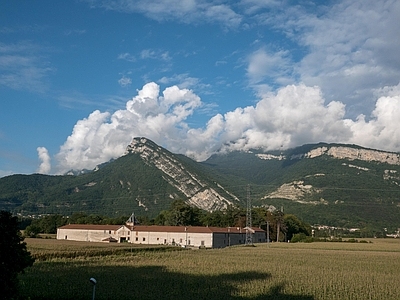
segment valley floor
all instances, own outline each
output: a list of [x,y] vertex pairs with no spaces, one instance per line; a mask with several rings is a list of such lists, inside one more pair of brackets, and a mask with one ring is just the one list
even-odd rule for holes
[[37,257],[35,264],[20,276],[22,294],[25,298],[36,299],[90,299],[93,288],[88,279],[92,277],[97,278],[96,299],[390,299],[398,299],[400,288],[398,281],[400,274],[400,239],[372,239],[365,243],[281,243],[259,244],[255,247],[236,246],[231,248],[192,251],[179,248],[155,247],[150,248],[119,244],[88,243],[59,241],[52,239],[26,239],[27,245],[33,256]]

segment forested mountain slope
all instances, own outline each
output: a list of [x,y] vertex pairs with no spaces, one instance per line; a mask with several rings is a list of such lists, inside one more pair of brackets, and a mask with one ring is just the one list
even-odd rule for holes
[[250,187],[252,205],[283,209],[285,213],[293,213],[308,223],[345,227],[366,227],[395,229],[400,227],[400,155],[351,145],[329,144],[324,143],[309,145],[283,151],[273,151],[265,152],[259,149],[216,154],[204,162],[196,162],[182,155],[173,154],[145,138],[135,138],[127,148],[125,155],[101,166],[94,171],[79,175],[51,176],[35,174],[31,175],[16,175],[0,178],[0,208],[27,215],[36,214],[60,213],[67,215],[80,211],[111,216],[128,215],[133,211],[138,215],[156,216],[161,210],[167,209],[174,199],[182,199],[192,205],[208,211],[223,210],[229,205],[246,205],[247,197],[247,188]]

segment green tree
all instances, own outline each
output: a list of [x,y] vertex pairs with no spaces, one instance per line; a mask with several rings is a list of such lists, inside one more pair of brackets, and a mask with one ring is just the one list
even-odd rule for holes
[[223,211],[221,227],[245,227],[246,225],[246,211],[242,208],[235,206],[230,205]]
[[166,225],[181,226],[195,226],[202,225],[200,221],[202,213],[200,209],[196,207],[192,207],[183,201],[178,199],[173,201],[166,216]]
[[222,227],[224,226],[222,221],[223,217],[223,215],[222,211],[215,211],[211,212],[206,212],[202,215],[201,222],[202,226],[218,227]]
[[266,225],[268,210],[264,207],[257,207],[252,209],[252,224],[253,226],[257,226],[261,228],[266,229]]
[[311,233],[311,226],[303,222],[294,215],[292,214],[287,214],[283,216],[284,220],[284,223],[286,227],[287,239],[290,240],[292,239],[293,235],[300,233],[304,234],[305,236],[309,236]]
[[60,215],[56,214],[57,215],[49,215],[39,219],[39,227],[41,228],[41,232],[44,233],[53,234],[57,233],[57,228],[66,224],[67,219]]
[[32,266],[34,260],[26,248],[26,244],[18,228],[18,221],[17,217],[13,217],[9,211],[0,211],[0,290],[0,294],[3,299],[13,299],[18,297],[18,273],[23,272],[26,267]]
[[268,238],[270,242],[275,237],[276,239],[276,233],[274,236],[274,228],[276,228],[276,226],[272,226],[272,224],[276,224],[275,220],[272,214],[267,208],[263,207],[257,207],[252,210],[252,214],[253,226],[257,226],[261,228],[266,231],[266,238]]
[[64,217],[61,215],[55,214],[57,215],[49,215],[42,217],[41,218],[32,220],[31,224],[26,227],[24,233],[25,236],[30,237],[36,237],[40,233],[53,234],[57,233],[57,228],[66,224],[68,219]]
[[38,234],[42,232],[41,227],[38,226],[40,225],[35,224],[31,224],[26,227],[24,231],[24,234],[26,237],[35,238],[39,235]]
[[168,223],[168,221],[167,221],[169,217],[169,211],[163,210],[157,215],[157,216],[154,221],[155,225],[167,225]]

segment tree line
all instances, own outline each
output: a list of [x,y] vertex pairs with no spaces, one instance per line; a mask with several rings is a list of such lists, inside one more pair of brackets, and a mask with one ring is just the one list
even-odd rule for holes
[[[246,227],[246,208],[235,206],[228,206],[226,210],[209,212],[200,209],[189,205],[183,200],[174,200],[170,205],[169,209],[161,211],[154,219],[147,216],[135,216],[135,223],[143,225],[186,226],[235,227]],[[269,237],[271,241],[282,241],[291,240],[295,234],[302,234],[308,237],[311,233],[311,226],[302,221],[292,214],[285,214],[279,210],[272,211],[262,207],[252,208],[252,226],[261,228],[265,230],[269,230]],[[98,215],[89,215],[85,213],[76,213],[68,217],[56,214],[52,215],[44,216],[38,219],[33,219],[30,224],[26,226],[24,233],[26,237],[35,237],[40,233],[45,233],[52,234],[56,233],[58,227],[68,224],[124,224],[130,216],[124,216],[116,218],[111,218]]]

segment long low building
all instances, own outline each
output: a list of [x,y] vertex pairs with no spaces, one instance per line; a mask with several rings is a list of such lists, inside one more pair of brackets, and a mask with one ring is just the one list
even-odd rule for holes
[[175,245],[185,247],[193,247],[220,248],[235,245],[245,244],[247,229],[251,234],[253,243],[261,243],[266,242],[266,234],[264,230],[255,227],[251,228],[229,227],[225,228],[213,227],[187,226],[152,226],[132,225],[128,224],[124,225],[91,225],[71,224],[57,228],[57,239],[93,242],[129,242],[135,244],[164,245]]
[[130,237],[131,229],[125,225],[99,225],[77,224],[70,224],[57,228],[57,239],[80,241],[95,242],[118,242],[129,241]]

